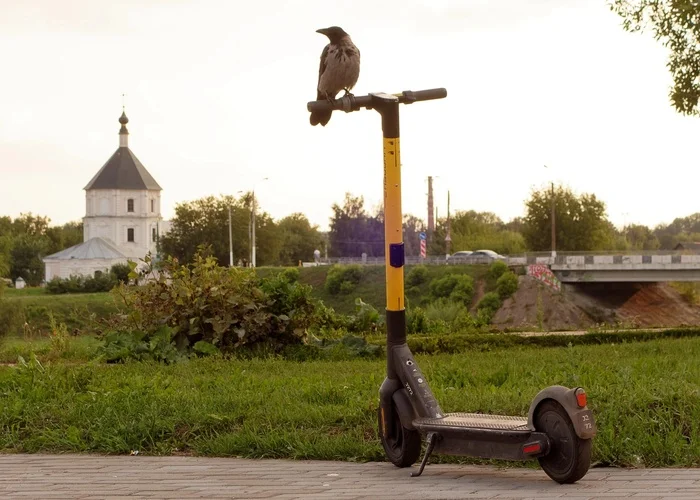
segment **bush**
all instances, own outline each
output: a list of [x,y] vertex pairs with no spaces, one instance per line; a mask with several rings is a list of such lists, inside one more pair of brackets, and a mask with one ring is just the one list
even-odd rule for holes
[[[359,265],[352,265],[344,266],[334,265],[328,272],[325,283],[325,288],[327,292],[334,295],[341,292],[348,293],[361,281],[362,273],[362,267]],[[344,285],[347,281],[348,284]]]
[[[105,349],[116,349],[116,354],[109,350],[111,359],[120,359],[122,344],[134,343],[129,349],[141,352],[144,344],[172,342],[183,353],[199,352],[206,353],[212,350],[199,342],[207,343],[223,352],[235,350],[239,347],[265,343],[274,350],[286,345],[300,343],[305,337],[306,331],[316,319],[316,303],[312,300],[310,286],[288,281],[284,274],[261,279],[250,269],[220,267],[214,258],[196,254],[192,266],[181,265],[173,258],[159,263],[164,272],[138,287],[130,287],[120,284],[112,292],[121,299],[128,314],[114,316]],[[123,334],[133,339],[124,341]],[[164,352],[169,352],[166,345]]]
[[349,281],[343,281],[340,286],[339,293],[343,295],[347,295],[351,293],[354,289],[355,288],[355,284]]
[[299,281],[300,273],[299,268],[286,268],[280,273],[280,277],[290,283],[295,283]]
[[356,309],[356,313],[350,317],[347,326],[348,331],[360,333],[373,333],[377,331],[382,324],[381,317],[378,311],[370,304],[366,303],[359,298],[355,299]]
[[183,358],[183,354],[174,346],[175,329],[165,326],[147,332],[136,330],[128,330],[111,332],[105,335],[103,344],[98,351],[98,355],[108,363],[123,362],[127,360],[163,362],[169,364],[177,361]]
[[56,277],[48,282],[46,288],[48,293],[53,294],[82,293],[90,293],[107,292],[113,289],[118,282],[114,274],[108,273],[99,274],[94,277],[90,276],[72,276],[64,279]]
[[406,323],[407,333],[428,333],[430,329],[430,322],[425,311],[419,307],[406,309]]
[[477,306],[477,322],[482,325],[489,324],[494,315],[502,305],[501,298],[497,292],[489,292],[484,295]]
[[518,285],[518,278],[516,274],[510,271],[507,271],[500,276],[497,280],[496,285],[496,289],[500,299],[504,300],[512,295],[517,291]]
[[506,263],[500,260],[496,260],[491,264],[487,273],[487,278],[490,282],[495,283],[504,273],[508,271],[508,267]]
[[473,278],[469,275],[449,274],[441,278],[433,280],[430,284],[430,290],[431,294],[435,299],[448,298],[456,301],[460,301],[469,304],[473,298],[474,285]]
[[131,270],[129,265],[125,263],[117,263],[112,266],[110,270],[110,274],[112,274],[115,280],[121,283],[128,284],[129,282],[129,274]]
[[424,265],[418,265],[411,268],[406,277],[406,285],[409,287],[415,287],[420,285],[428,281],[429,273],[427,267]]
[[453,323],[459,320],[461,316],[469,316],[468,308],[462,303],[444,299],[440,299],[428,305],[426,309],[426,315],[427,319],[433,322]]

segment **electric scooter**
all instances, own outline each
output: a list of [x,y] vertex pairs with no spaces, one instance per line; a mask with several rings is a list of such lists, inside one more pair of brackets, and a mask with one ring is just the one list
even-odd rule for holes
[[418,471],[410,474],[413,478],[421,475],[432,453],[507,460],[537,460],[546,474],[557,483],[573,483],[584,477],[590,467],[592,439],[597,431],[593,415],[587,404],[587,394],[581,386],[572,389],[556,385],[542,389],[532,401],[527,417],[468,413],[445,413],[439,405],[406,342],[406,324],[404,294],[404,244],[402,239],[401,176],[399,119],[399,105],[447,97],[445,88],[416,91],[407,91],[397,94],[374,93],[357,97],[349,93],[339,99],[312,101],[307,104],[308,112],[334,110],[351,112],[366,108],[380,112],[383,134],[386,284],[387,373],[379,391],[378,430],[386,456],[396,467],[410,467],[419,459],[423,440],[428,443]]

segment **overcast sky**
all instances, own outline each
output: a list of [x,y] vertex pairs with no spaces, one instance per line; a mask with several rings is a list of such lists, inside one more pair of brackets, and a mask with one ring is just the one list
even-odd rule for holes
[[648,34],[626,34],[604,0],[384,0],[380,1],[166,0],[0,0],[0,216],[31,212],[49,216],[55,225],[84,217],[84,187],[117,147],[122,94],[126,93],[130,147],[163,188],[164,217],[173,217],[175,204],[209,195],[232,194],[255,186],[262,208],[276,218],[300,211],[325,230],[333,202],[341,202],[346,191],[363,196],[370,209],[383,199],[380,115],[373,111],[348,114],[336,111],[327,127],[310,127],[305,103],[315,98],[319,56],[327,39],[314,30],[332,25],[344,27],[362,52],[362,68],[355,94],[446,87],[447,99],[401,107],[404,211],[427,219],[427,176],[435,176],[435,196],[440,215],[446,214],[446,192],[450,188],[452,210],[492,211],[505,220],[521,215],[530,190],[552,180],[570,185],[577,192],[593,192],[606,202],[611,221],[653,225],[699,211],[697,156],[700,120],[678,115],[669,103],[665,49]]

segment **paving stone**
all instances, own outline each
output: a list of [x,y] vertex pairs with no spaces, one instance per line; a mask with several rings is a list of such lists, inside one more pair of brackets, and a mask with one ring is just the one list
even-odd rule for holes
[[0,455],[0,498],[70,498],[74,499],[185,498],[271,499],[288,500],[297,498],[312,499],[348,500],[378,498],[404,500],[418,498],[428,500],[446,500],[467,498],[532,499],[562,498],[571,499],[600,498],[700,498],[700,469],[640,469],[594,468],[575,485],[559,485],[551,480],[539,469],[439,464],[429,465],[421,477],[411,479],[408,474],[413,469],[399,469],[388,463],[354,463],[317,461],[253,460],[229,458],[74,455],[14,455]]

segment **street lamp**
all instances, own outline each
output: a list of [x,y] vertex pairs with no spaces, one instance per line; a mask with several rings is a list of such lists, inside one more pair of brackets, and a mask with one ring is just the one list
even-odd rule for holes
[[[255,189],[255,185],[254,183],[252,193],[252,203],[251,226],[251,266],[256,268],[256,237],[255,233],[256,219],[256,210]],[[265,177],[258,182],[267,181],[269,178]]]
[[[549,181],[551,182],[551,234],[552,254],[552,258],[556,258],[556,243],[555,220],[555,203],[554,186],[553,181]],[[547,169],[550,168],[546,165],[543,167]]]

